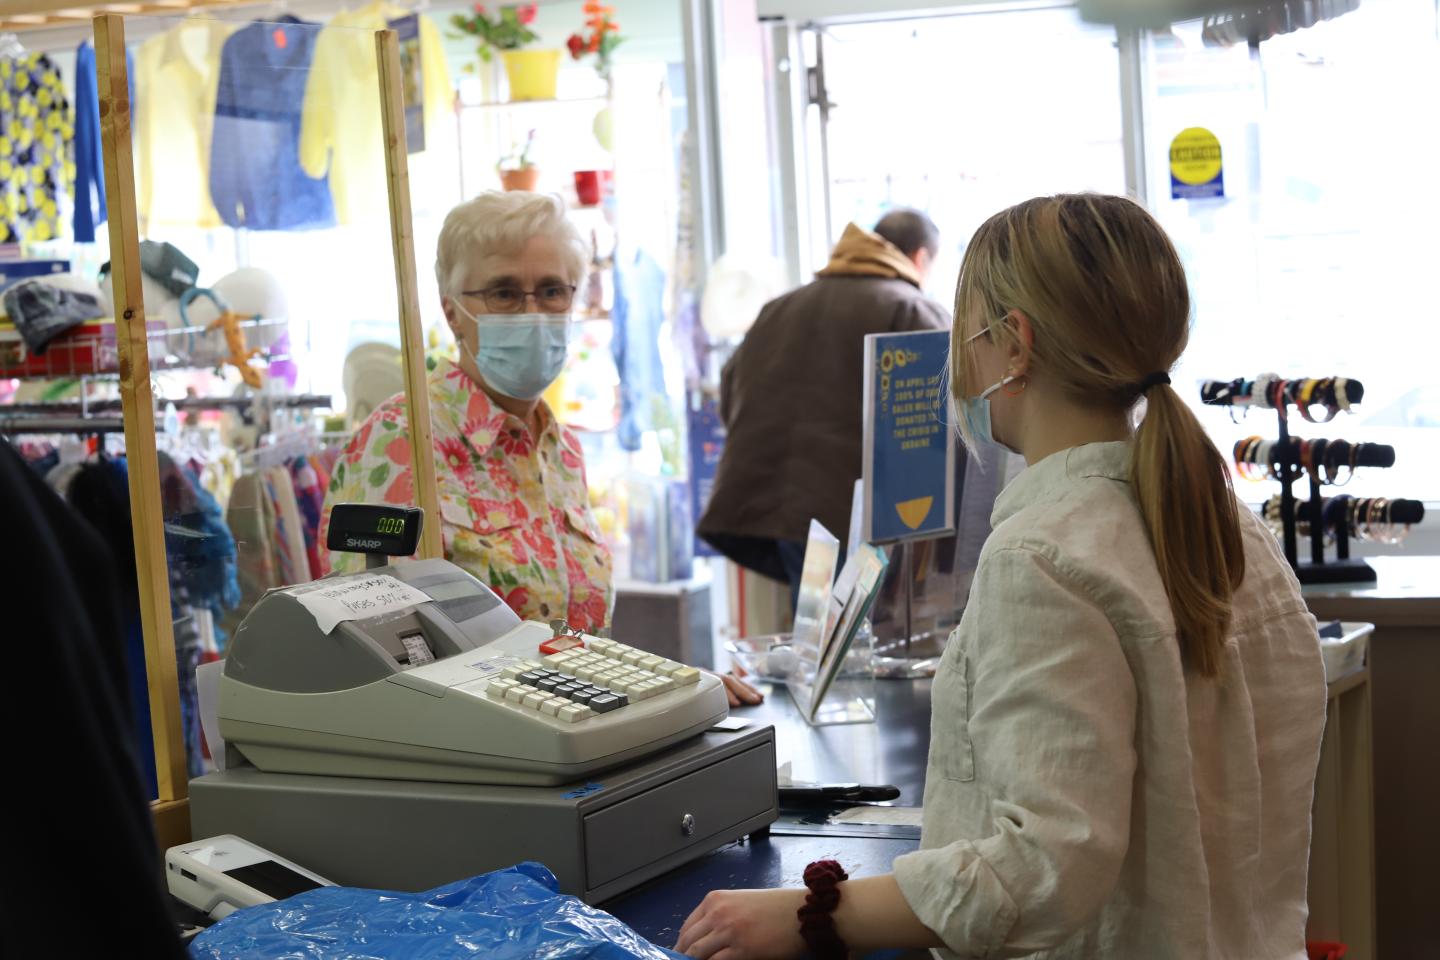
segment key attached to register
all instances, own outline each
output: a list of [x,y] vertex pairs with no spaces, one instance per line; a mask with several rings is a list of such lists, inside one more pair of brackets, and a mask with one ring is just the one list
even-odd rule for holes
[[729,713],[719,678],[620,642],[576,634],[562,623],[522,622],[485,586],[448,561],[393,559],[413,553],[419,537],[419,510],[339,504],[331,513],[330,548],[370,554],[367,571],[270,591],[254,607],[232,638],[220,686],[219,730],[227,743],[261,771],[391,779],[535,785],[564,783],[649,755],[710,728]]

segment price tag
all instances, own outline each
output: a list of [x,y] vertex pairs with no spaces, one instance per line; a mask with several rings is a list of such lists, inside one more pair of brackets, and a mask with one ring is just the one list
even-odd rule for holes
[[369,619],[390,612],[404,610],[431,599],[427,594],[389,575],[358,574],[346,577],[332,578],[284,591],[295,597],[313,616],[323,634],[329,635],[339,623],[350,620]]

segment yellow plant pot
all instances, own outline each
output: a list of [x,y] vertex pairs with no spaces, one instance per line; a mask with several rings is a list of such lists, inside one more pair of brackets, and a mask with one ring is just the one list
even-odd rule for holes
[[558,49],[538,49],[534,50],[511,50],[501,51],[508,79],[511,101],[549,100],[556,98],[558,74],[563,51]]

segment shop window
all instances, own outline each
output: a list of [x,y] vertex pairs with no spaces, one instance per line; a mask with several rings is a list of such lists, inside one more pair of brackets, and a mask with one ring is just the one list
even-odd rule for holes
[[[1195,318],[1191,344],[1176,382],[1224,452],[1245,435],[1275,435],[1275,415],[1257,410],[1236,424],[1223,409],[1199,408],[1198,383],[1272,371],[1291,376],[1349,375],[1365,383],[1365,401],[1354,413],[1323,426],[1295,422],[1304,437],[1340,437],[1395,445],[1395,468],[1360,472],[1344,493],[1440,500],[1440,378],[1433,362],[1440,344],[1432,290],[1440,198],[1432,187],[1440,127],[1432,96],[1440,86],[1440,48],[1435,5],[1429,0],[1368,0],[1360,9],[1314,27],[1265,41],[1257,50],[1204,46],[1200,24],[1182,25],[1147,39],[1145,121],[1151,207],[1176,242],[1189,272]],[[1222,146],[1224,198],[1172,200],[1167,150],[1178,131],[1197,126],[1212,130]],[[1236,483],[1243,497],[1258,502],[1275,492],[1274,483]]]
[[942,251],[930,278],[930,293],[949,305],[964,249],[975,229],[992,213],[1036,195],[1079,190],[1125,193],[1118,59],[1112,27],[1084,23],[1072,8],[1017,10],[826,26],[821,34],[826,92],[832,104],[827,131],[831,241],[852,221],[870,227],[891,205],[909,205],[927,211],[942,231]]

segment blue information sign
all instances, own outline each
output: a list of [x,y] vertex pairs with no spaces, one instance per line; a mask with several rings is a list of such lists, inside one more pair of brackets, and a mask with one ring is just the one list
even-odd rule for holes
[[950,339],[948,330],[868,335],[865,339],[864,450],[862,470],[863,540],[873,544],[933,538],[953,532],[955,481],[955,433],[947,426],[941,392]]

